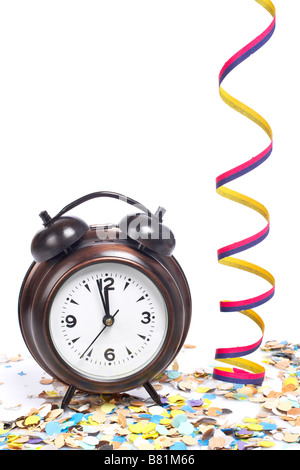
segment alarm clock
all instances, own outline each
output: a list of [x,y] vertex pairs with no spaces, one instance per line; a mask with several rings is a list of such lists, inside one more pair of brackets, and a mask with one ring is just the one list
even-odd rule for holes
[[[40,213],[43,225],[32,240],[31,252],[34,259],[25,276],[20,291],[18,308],[20,329],[25,342],[31,354],[40,366],[50,375],[68,386],[66,394],[62,401],[62,408],[67,407],[76,390],[107,395],[144,387],[156,403],[161,403],[160,397],[150,382],[165,370],[174,359],[183,345],[189,329],[191,318],[191,296],[187,280],[179,264],[172,254],[175,246],[174,233],[161,222],[165,211],[161,206],[154,214],[133,199],[108,191],[99,191],[82,197],[65,206],[56,216],[51,217],[46,210]],[[90,225],[76,216],[65,214],[81,204],[98,197],[115,198],[134,206],[137,212],[126,216],[117,224]]]

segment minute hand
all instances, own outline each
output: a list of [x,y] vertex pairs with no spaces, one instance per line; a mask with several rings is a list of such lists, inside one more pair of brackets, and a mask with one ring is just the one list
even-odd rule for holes
[[[82,354],[80,357],[80,359],[83,358],[83,357],[90,348],[95,342],[104,330],[109,326],[112,326],[110,325],[105,325],[100,331],[94,339],[89,345],[86,349]],[[118,309],[113,316],[110,318],[114,318],[117,314],[119,311]]]

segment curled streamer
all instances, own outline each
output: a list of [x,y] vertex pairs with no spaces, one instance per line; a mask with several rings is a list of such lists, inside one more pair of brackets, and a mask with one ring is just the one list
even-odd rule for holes
[[217,193],[224,197],[246,206],[256,211],[263,216],[267,223],[264,229],[252,236],[224,247],[218,250],[218,260],[221,264],[243,270],[256,275],[268,281],[272,286],[269,290],[258,296],[244,300],[236,301],[220,301],[220,311],[225,312],[239,312],[252,320],[260,327],[262,334],[261,338],[253,344],[239,347],[221,348],[216,350],[215,359],[234,367],[214,367],[213,377],[219,380],[236,383],[248,383],[260,385],[264,379],[265,371],[263,367],[242,357],[255,351],[260,345],[263,339],[264,329],[264,323],[260,316],[252,309],[265,303],[274,295],[275,281],[271,273],[258,266],[231,256],[257,245],[264,240],[269,232],[269,213],[263,205],[253,199],[226,187],[225,184],[238,178],[254,169],[264,162],[271,155],[273,144],[272,130],[266,120],[256,112],[227,93],[221,86],[226,76],[236,67],[264,45],[271,37],[275,29],[276,14],[274,5],[268,0],[254,0],[269,12],[273,20],[267,29],[228,60],[220,71],[219,78],[219,90],[222,100],[232,108],[254,122],[264,130],[270,139],[270,145],[256,156],[242,164],[218,176],[216,180]]

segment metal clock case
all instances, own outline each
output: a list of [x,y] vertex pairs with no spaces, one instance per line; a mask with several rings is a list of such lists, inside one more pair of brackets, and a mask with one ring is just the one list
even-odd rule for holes
[[[35,261],[29,269],[22,284],[19,299],[19,323],[24,340],[33,357],[46,372],[69,386],[62,405],[67,405],[76,389],[91,392],[107,394],[125,391],[143,386],[158,404],[160,399],[150,382],[168,366],[176,356],[183,345],[189,329],[191,317],[191,300],[189,288],[184,273],[173,255],[166,256],[157,252],[158,241],[155,237],[155,251],[149,247],[149,241],[129,238],[118,226],[88,226],[77,218],[60,216],[52,219],[43,214],[45,229],[35,237],[32,251],[40,261]],[[35,254],[37,240],[42,249]],[[53,243],[53,233],[58,237]]]

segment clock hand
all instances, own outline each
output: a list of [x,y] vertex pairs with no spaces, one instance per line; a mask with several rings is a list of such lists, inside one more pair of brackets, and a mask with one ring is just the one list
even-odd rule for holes
[[104,296],[103,294],[101,278],[99,281],[99,279],[95,282],[97,282],[98,291],[99,291],[101,299],[105,313],[105,315],[102,320],[105,325],[110,327],[113,323],[113,316],[110,315],[109,298],[108,294],[109,288],[104,288]]
[[106,315],[109,316],[110,316],[109,298],[108,293],[109,289],[106,288],[104,291],[105,300],[106,308]]
[[[106,316],[109,316],[108,305],[108,296],[105,297],[107,298],[104,298],[103,293],[101,280],[98,279],[96,282],[97,284],[98,290],[100,294],[101,299],[105,313]],[[106,291],[105,292],[106,294]]]
[[110,321],[105,324],[105,325],[100,331],[94,339],[82,354],[80,357],[80,359],[83,358],[83,357],[90,348],[95,342],[101,334],[107,327],[112,326],[112,325],[114,322],[114,318],[117,314],[119,311],[118,309],[113,316],[110,316],[108,317]]

